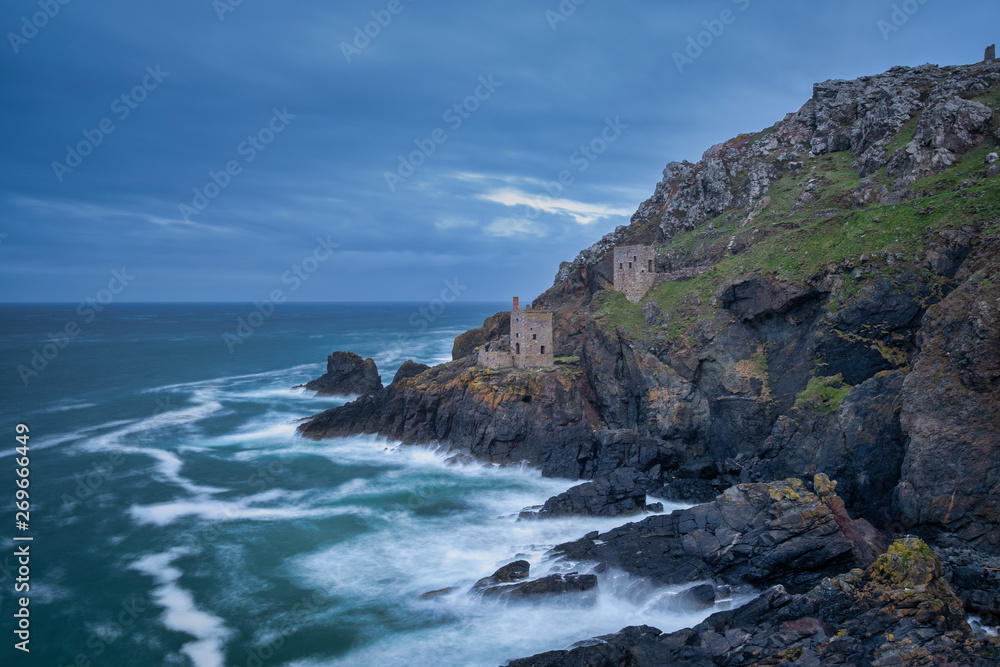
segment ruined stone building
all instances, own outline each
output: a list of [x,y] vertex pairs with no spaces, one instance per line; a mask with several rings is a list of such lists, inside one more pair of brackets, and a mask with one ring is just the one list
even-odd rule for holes
[[651,246],[619,246],[614,249],[614,272],[613,281],[615,290],[623,292],[628,300],[634,303],[640,301],[650,288],[654,286],[656,277],[655,268],[655,249]]
[[510,323],[510,335],[488,343],[479,349],[478,360],[479,365],[493,370],[506,367],[529,368],[540,368],[554,366],[553,312],[520,308],[518,297],[514,297]]

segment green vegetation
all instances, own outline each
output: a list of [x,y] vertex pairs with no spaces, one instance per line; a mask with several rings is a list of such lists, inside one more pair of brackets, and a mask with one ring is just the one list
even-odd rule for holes
[[613,290],[605,290],[595,295],[591,306],[591,310],[595,318],[603,323],[606,328],[613,330],[620,327],[634,337],[639,337],[648,332],[649,328],[643,317],[641,304],[630,303],[622,292]]
[[895,153],[896,151],[910,143],[913,139],[919,119],[919,114],[918,114],[905,123],[894,138],[887,146],[885,155],[888,157]]
[[853,388],[845,383],[841,373],[835,376],[814,377],[809,381],[805,389],[798,396],[794,407],[799,410],[811,409],[831,414],[838,411],[843,401]]
[[569,356],[565,357],[554,357],[554,363],[560,365],[568,365],[577,364],[581,361],[579,356]]

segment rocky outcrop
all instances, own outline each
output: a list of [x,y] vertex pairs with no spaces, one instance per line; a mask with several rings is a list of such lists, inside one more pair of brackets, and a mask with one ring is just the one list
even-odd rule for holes
[[647,510],[645,491],[636,482],[634,470],[621,469],[595,481],[575,486],[564,492],[547,500],[543,506],[536,511],[522,511],[519,518],[526,519],[542,519],[576,515],[610,517],[640,514]]
[[514,369],[491,371],[476,366],[474,358],[468,358],[436,366],[413,378],[393,384],[374,395],[361,397],[355,401],[314,416],[298,428],[302,434],[314,439],[375,433],[406,443],[439,443],[471,454],[481,460],[505,464],[527,462],[542,469],[546,475],[573,479],[592,475],[593,457],[598,445],[591,412],[585,399],[584,379],[577,374],[554,368],[530,373]]
[[[553,555],[574,562],[596,562],[602,567],[612,567],[665,584],[674,585],[701,580],[717,580],[730,584],[768,585],[780,582],[794,589],[808,589],[824,576],[836,574],[862,562],[865,557],[858,549],[859,541],[846,534],[857,522],[866,536],[876,532],[865,521],[840,523],[835,511],[819,495],[808,490],[800,479],[790,479],[781,482],[738,485],[726,491],[713,502],[665,515],[655,515],[601,534],[593,533],[578,541],[560,545],[553,550]],[[821,492],[832,495],[832,489],[825,485]]]
[[[518,560],[500,568],[492,575],[478,581],[470,591],[488,598],[496,598],[504,600],[522,600],[587,592],[596,589],[598,585],[597,577],[591,574],[581,575],[577,573],[553,574],[528,581],[530,565],[527,561]],[[593,602],[594,597],[590,594],[584,600]]]
[[454,342],[452,352],[452,359],[457,360],[475,354],[477,348],[483,346],[490,341],[496,340],[502,335],[510,335],[510,312],[500,312],[485,319],[482,327],[467,331],[457,336]]
[[419,375],[430,368],[428,365],[416,363],[411,360],[406,360],[397,371],[393,378],[392,383],[394,384],[399,382]]
[[369,396],[375,394],[383,388],[375,362],[371,358],[363,359],[355,353],[342,351],[338,351],[329,355],[327,363],[327,373],[303,386],[307,389],[314,390],[321,394],[338,395],[352,395]]
[[705,666],[777,665],[871,665],[879,667],[894,665],[966,665],[981,667],[994,664],[995,649],[983,646],[972,634],[960,602],[943,576],[941,564],[924,542],[913,537],[897,541],[866,570],[858,569],[823,581],[805,594],[790,594],[781,586],[770,587],[758,598],[739,609],[717,613],[692,628],[666,634],[647,626],[631,627],[567,651],[555,651],[509,662],[508,667],[617,667],[625,664],[636,667],[683,664]]

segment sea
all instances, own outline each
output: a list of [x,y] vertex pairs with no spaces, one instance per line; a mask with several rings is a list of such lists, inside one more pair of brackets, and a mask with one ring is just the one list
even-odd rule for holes
[[713,611],[683,612],[676,603],[677,590],[611,570],[600,573],[597,598],[556,598],[533,602],[503,602],[468,593],[476,581],[518,557],[530,561],[532,575],[593,569],[593,564],[556,561],[546,555],[553,546],[625,521],[586,517],[518,522],[517,513],[575,485],[571,480],[545,478],[529,465],[496,466],[459,460],[433,443],[409,447],[374,435],[311,441],[295,432],[301,420],[352,399],[317,395],[298,386],[324,373],[327,354],[339,349],[374,358],[386,385],[405,359],[432,365],[450,361],[453,339],[507,304],[457,303],[281,304],[268,313],[246,304],[112,304],[98,308],[66,304],[0,306],[0,359],[3,420],[0,459],[0,665],[91,666],[171,665],[203,667],[498,666],[510,659],[561,648],[632,625],[649,624],[667,632],[695,624]]

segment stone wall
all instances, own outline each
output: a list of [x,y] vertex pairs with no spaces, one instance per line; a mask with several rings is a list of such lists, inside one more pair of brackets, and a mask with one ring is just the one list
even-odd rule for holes
[[491,370],[497,370],[503,368],[508,368],[514,366],[514,360],[510,351],[492,351],[480,348],[478,354],[478,365]]
[[553,316],[551,312],[539,312],[520,309],[516,303],[511,318],[511,336],[510,343],[514,361],[514,365],[520,368],[532,368],[554,366],[553,322]]
[[620,246],[615,248],[614,255],[614,289],[623,292],[628,300],[632,302],[639,302],[653,285],[655,280],[655,249],[651,246]]

